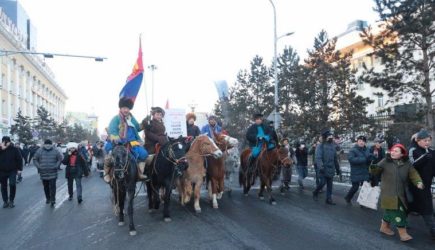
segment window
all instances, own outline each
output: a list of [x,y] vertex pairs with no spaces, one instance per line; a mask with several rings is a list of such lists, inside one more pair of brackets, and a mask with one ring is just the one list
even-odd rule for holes
[[6,116],[7,112],[6,100],[2,100],[2,105],[1,103],[2,107],[1,105],[2,109],[2,116]]
[[383,95],[378,95],[377,101],[378,105],[378,107],[384,107],[384,100]]

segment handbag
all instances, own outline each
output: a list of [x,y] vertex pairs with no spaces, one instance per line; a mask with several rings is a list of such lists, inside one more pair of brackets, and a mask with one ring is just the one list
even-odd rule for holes
[[371,182],[365,181],[364,182],[360,191],[357,201],[360,205],[374,210],[377,210],[378,206],[378,203],[380,195],[380,187],[378,186],[372,187],[370,183]]

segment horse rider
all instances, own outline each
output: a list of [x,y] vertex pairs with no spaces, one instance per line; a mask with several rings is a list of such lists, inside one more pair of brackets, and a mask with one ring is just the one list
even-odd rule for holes
[[213,139],[214,133],[219,134],[222,132],[222,127],[218,125],[216,116],[212,115],[208,117],[208,124],[202,127],[201,132],[201,134],[207,134],[211,139],[212,137]]
[[168,137],[166,133],[166,129],[164,125],[163,119],[165,115],[165,111],[159,107],[151,107],[151,120],[149,121],[145,119],[142,122],[142,126],[144,130],[145,134],[145,149],[151,154],[155,154],[159,152],[156,147],[165,145],[168,141]]
[[[139,180],[143,180],[147,181],[149,177],[144,174],[145,165],[145,161],[148,156],[148,153],[142,145],[143,143],[138,133],[141,129],[139,124],[135,118],[130,112],[134,105],[133,100],[125,98],[121,98],[119,101],[119,114],[113,117],[109,125],[109,134],[110,142],[106,145],[105,149],[109,151],[113,148],[113,142],[116,144],[120,143],[125,144],[129,143],[131,147],[131,151],[133,155],[137,159],[138,175]],[[104,169],[105,174],[104,179],[106,182],[110,182],[109,170],[109,166],[105,166]]]
[[263,143],[267,143],[268,150],[275,148],[277,143],[274,139],[270,127],[265,125],[263,122],[263,114],[255,114],[253,117],[255,123],[251,125],[248,129],[246,134],[246,138],[249,142],[249,146],[251,149],[251,155],[249,158],[249,168],[251,168],[256,159],[260,153],[263,145]]
[[271,137],[277,144],[279,141],[278,135],[277,133],[274,126],[274,121],[269,121],[268,124],[271,131]]
[[200,135],[201,133],[199,127],[194,124],[196,120],[196,115],[193,113],[189,113],[187,114],[186,114],[187,132],[187,136],[193,138],[194,138]]

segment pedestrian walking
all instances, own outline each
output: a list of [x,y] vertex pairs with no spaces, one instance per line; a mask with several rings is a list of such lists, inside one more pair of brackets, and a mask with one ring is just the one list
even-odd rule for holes
[[308,167],[307,169],[308,163],[308,151],[306,146],[304,142],[303,142],[298,145],[297,146],[295,153],[296,157],[296,167],[298,175],[298,182],[300,189],[304,189],[303,180],[307,177],[308,173]]
[[[289,167],[283,166],[278,166],[278,173],[281,173],[281,181],[282,183],[280,188],[280,192],[282,193],[286,190],[288,191],[290,188],[291,179],[292,175],[292,166],[290,165]],[[289,143],[289,139],[288,138],[284,138],[281,142],[281,146],[286,148],[287,149],[288,149],[288,156],[294,163],[294,156],[295,154],[293,149]]]
[[[373,159],[372,164],[378,164],[384,157],[385,159],[385,151],[383,147],[382,148],[383,139],[376,137],[374,140],[374,145],[370,147],[369,152],[373,155]],[[377,176],[370,175],[370,179],[372,187],[373,186],[378,186],[380,181],[380,178]]]
[[61,164],[63,156],[53,145],[51,140],[47,139],[42,147],[36,152],[34,157],[33,162],[37,169],[41,179],[44,187],[44,191],[46,199],[46,204],[50,204],[53,208],[56,201],[56,182],[58,173],[58,166]]
[[[23,159],[21,159],[23,163],[24,160],[22,156],[23,156],[23,150],[20,145],[19,143],[12,143],[12,145],[16,145],[15,146],[18,150],[22,158]],[[21,171],[17,172],[17,174],[16,183],[20,183],[23,179],[22,175],[22,171]]]
[[31,163],[34,156],[37,150],[40,148],[39,145],[36,144],[32,145],[29,149],[29,161],[28,159],[29,164]]
[[22,157],[24,161],[25,166],[28,166],[29,160],[28,161],[29,155],[29,149],[26,143],[23,147],[22,152]]
[[358,190],[360,186],[362,186],[363,182],[369,180],[369,164],[373,161],[374,157],[370,154],[369,150],[366,146],[367,138],[361,134],[357,139],[355,146],[349,151],[348,156],[348,160],[350,164],[351,170],[350,177],[352,184],[352,186],[345,197],[345,201],[350,204],[353,197]]
[[313,192],[313,199],[317,201],[319,192],[325,185],[327,186],[326,199],[326,204],[331,205],[337,205],[332,201],[333,180],[334,174],[341,175],[340,167],[338,162],[336,146],[333,140],[333,135],[330,130],[325,130],[322,134],[322,143],[317,146],[315,158],[317,166],[319,169],[319,173],[321,180],[319,184]]
[[[23,163],[21,154],[19,150],[11,143],[11,139],[7,136],[2,136],[2,142],[0,148],[0,181],[2,197],[4,203],[3,208],[14,208],[14,200],[16,193],[16,178],[17,174],[21,172],[23,168]],[[8,191],[8,185],[9,187],[9,194]]]
[[[315,155],[316,147],[321,144],[321,139],[319,138],[313,143],[308,153],[308,154],[312,156],[312,166],[315,171],[315,176],[316,188],[320,183],[320,176],[319,169],[317,166],[315,159]],[[320,193],[324,190],[320,190],[319,193]]]
[[391,225],[396,226],[399,233],[400,238],[403,242],[411,240],[412,238],[407,232],[407,216],[409,195],[407,195],[408,182],[409,180],[419,189],[424,189],[424,186],[420,176],[409,161],[406,149],[402,144],[394,144],[390,150],[390,154],[387,154],[386,158],[381,161],[378,165],[370,165],[370,172],[377,175],[381,175],[382,180],[381,185],[381,193],[380,197],[381,203],[381,207],[385,210],[381,223],[380,232],[390,236],[395,235],[391,228]]
[[89,176],[89,172],[86,161],[82,153],[78,151],[78,146],[75,144],[70,144],[66,155],[62,162],[66,166],[65,171],[65,178],[67,179],[69,198],[70,202],[73,198],[73,187],[74,181],[76,182],[77,200],[79,204],[83,202],[82,195],[82,187],[81,183],[82,175],[86,177]]
[[422,216],[433,240],[435,240],[435,225],[433,213],[433,202],[431,190],[432,181],[435,176],[435,159],[434,155],[435,151],[428,147],[431,145],[432,139],[430,135],[425,129],[417,133],[415,142],[413,141],[409,151],[409,155],[410,161],[419,174],[422,180],[425,189],[421,190],[412,185],[408,185],[413,198],[409,203],[409,208],[410,212],[415,212]]

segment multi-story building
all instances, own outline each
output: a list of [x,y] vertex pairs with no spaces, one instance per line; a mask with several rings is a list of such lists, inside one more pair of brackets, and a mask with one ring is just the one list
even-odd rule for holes
[[98,118],[99,117],[94,114],[89,114],[82,112],[67,112],[65,119],[67,121],[68,125],[72,126],[75,124],[79,125],[90,132],[92,132],[98,129]]
[[[24,26],[19,29],[17,23],[22,24],[24,20],[16,21],[20,18],[27,18],[28,15],[17,14],[14,21],[6,15],[5,9],[2,8],[3,4],[17,1],[0,1],[0,49],[4,52],[0,52],[0,136],[6,135],[16,116],[19,110],[26,116],[34,119],[38,107],[42,106],[47,109],[53,118],[59,122],[63,121],[65,112],[65,104],[67,97],[63,90],[55,81],[54,75],[50,69],[45,63],[42,58],[36,55],[19,53],[5,52],[4,51],[28,51],[29,42],[28,37],[35,35],[28,29],[22,30]],[[22,12],[22,7],[16,9]],[[27,19],[26,24],[31,22]],[[31,50],[35,49],[31,46]]]

